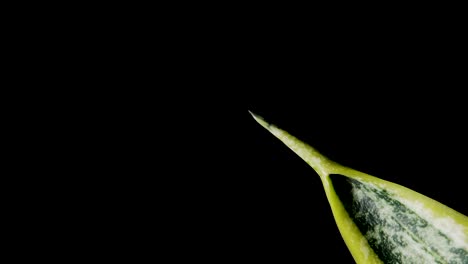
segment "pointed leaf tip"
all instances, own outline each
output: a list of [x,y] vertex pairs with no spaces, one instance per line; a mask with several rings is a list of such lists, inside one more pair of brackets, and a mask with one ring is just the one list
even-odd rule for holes
[[250,111],[248,111],[257,122],[264,127],[264,128],[269,129],[270,124],[265,121],[264,118],[258,115],[257,115],[249,110]]

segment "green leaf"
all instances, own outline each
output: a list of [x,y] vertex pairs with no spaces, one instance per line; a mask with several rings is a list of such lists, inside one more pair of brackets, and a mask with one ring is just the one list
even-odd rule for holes
[[341,165],[328,159],[312,147],[296,138],[285,131],[267,122],[259,116],[251,113],[256,121],[280,140],[314,169],[320,177],[335,220],[338,228],[345,242],[357,264],[382,263],[454,263],[468,264],[468,217],[426,196],[402,186]]

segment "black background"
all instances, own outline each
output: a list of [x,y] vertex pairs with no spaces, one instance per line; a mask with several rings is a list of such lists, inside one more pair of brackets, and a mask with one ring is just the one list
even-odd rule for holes
[[[107,245],[114,256],[129,251],[132,259],[146,252],[155,257],[167,248],[173,258],[184,257],[192,260],[237,261],[324,262],[354,263],[336,227],[318,175],[291,151],[253,120],[249,109],[313,146],[334,161],[361,171],[402,185],[433,198],[467,215],[464,166],[466,154],[466,98],[461,91],[466,85],[466,45],[455,25],[461,23],[453,16],[442,25],[439,18],[402,21],[405,14],[391,15],[378,19],[382,14],[375,12],[366,17],[333,8],[321,17],[322,9],[291,10],[245,7],[199,7],[205,12],[196,12],[189,6],[179,6],[171,13],[159,8],[166,16],[153,13],[154,9],[139,8],[134,12],[101,12],[108,15],[82,26],[81,17],[70,24],[52,18],[51,26],[33,23],[26,25],[36,34],[27,34],[18,53],[25,57],[14,61],[32,72],[18,76],[16,86],[53,88],[19,91],[19,101],[31,108],[17,104],[8,111],[25,113],[26,118],[16,118],[16,122],[27,127],[17,132],[24,147],[15,147],[18,152],[35,162],[23,162],[17,168],[33,169],[31,186],[51,201],[38,204],[42,214],[48,216],[47,208],[64,218],[65,237],[75,237],[72,232],[84,233],[88,244]],[[39,183],[48,188],[36,188]]]

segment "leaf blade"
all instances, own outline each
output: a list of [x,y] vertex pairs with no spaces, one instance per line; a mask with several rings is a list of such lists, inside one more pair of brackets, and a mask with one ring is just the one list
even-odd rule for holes
[[[416,212],[422,215],[441,232],[451,238],[450,243],[457,245],[448,249],[441,248],[448,251],[438,255],[440,248],[432,249],[428,247],[432,251],[424,256],[432,256],[441,263],[448,259],[459,261],[453,263],[468,263],[468,245],[467,241],[468,233],[468,217],[430,198],[405,187],[358,171],[341,165],[330,160],[321,154],[317,150],[281,129],[267,122],[259,116],[249,111],[256,121],[281,141],[314,169],[320,177],[336,223],[339,230],[347,246],[357,263],[383,263],[381,254],[377,255],[374,244],[369,245],[369,237],[362,233],[346,209],[335,190],[333,183],[330,179],[330,174],[337,174],[364,183],[377,186],[377,190],[381,189],[390,193],[396,199],[394,203],[400,203],[407,207],[409,212]],[[407,255],[400,256],[408,261],[410,256],[415,262],[423,255],[419,254],[410,255],[414,252],[406,251]],[[458,250],[459,254],[455,255],[450,253],[451,248]],[[394,252],[403,252],[401,247]],[[451,226],[447,227],[445,222],[449,222]],[[419,244],[424,243],[419,240]]]

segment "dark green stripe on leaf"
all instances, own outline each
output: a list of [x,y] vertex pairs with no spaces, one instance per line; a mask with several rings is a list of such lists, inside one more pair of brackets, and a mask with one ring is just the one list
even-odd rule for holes
[[414,263],[431,263],[468,264],[468,252],[462,248],[457,248],[451,240],[427,221],[399,201],[388,192],[371,184],[362,182],[339,175],[330,175],[335,191],[351,218],[368,241],[369,245],[384,263],[399,263],[403,264]]

